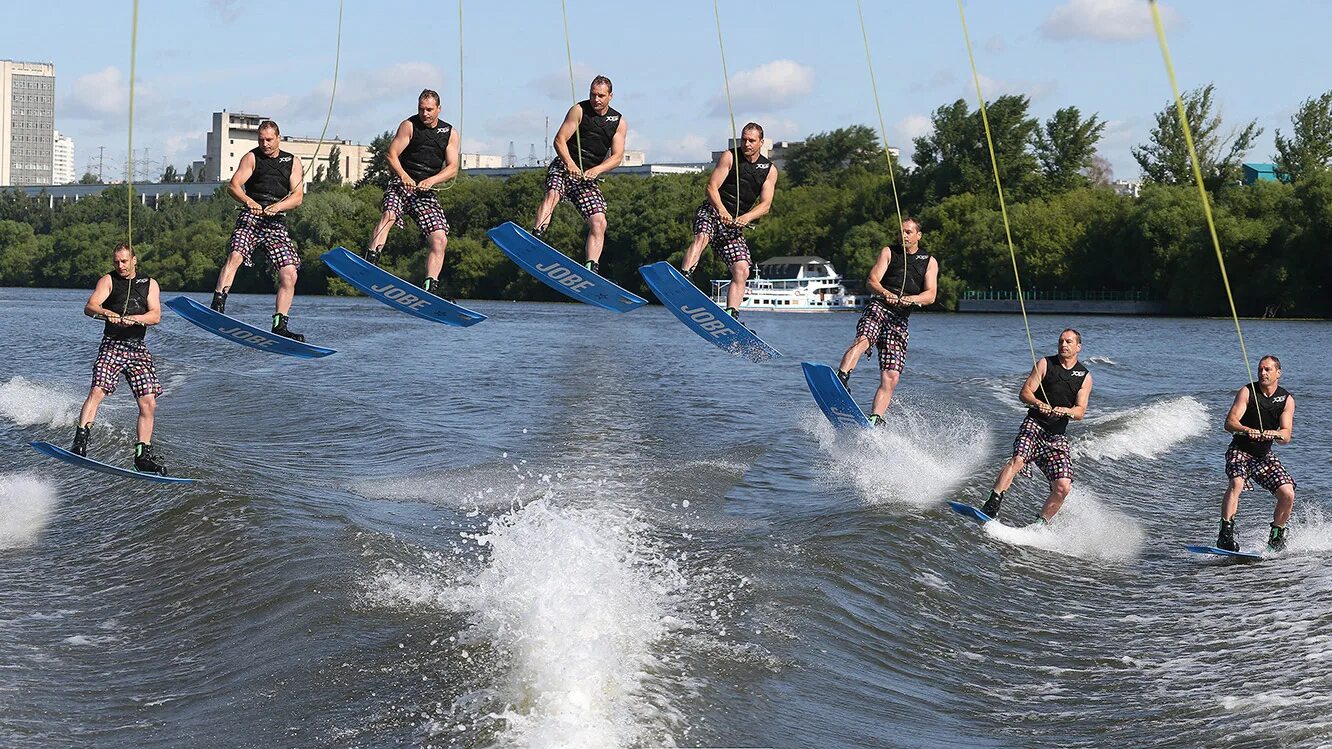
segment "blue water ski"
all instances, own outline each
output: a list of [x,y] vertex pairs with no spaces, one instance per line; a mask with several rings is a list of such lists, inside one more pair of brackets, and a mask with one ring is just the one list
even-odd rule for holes
[[955,512],[976,522],[982,525],[994,519],[987,515],[979,509],[973,506],[958,502],[950,501],[949,505]]
[[65,449],[45,441],[34,441],[29,444],[40,452],[44,454],[75,466],[107,474],[158,483],[179,484],[190,484],[195,483],[195,479],[164,476],[122,468],[88,458],[77,455]]
[[512,222],[505,223],[486,232],[487,236],[511,259],[529,273],[550,287],[576,300],[616,312],[628,312],[644,305],[647,301],[586,268],[581,264],[556,250]]
[[1211,555],[1233,558],[1248,561],[1257,561],[1263,559],[1262,555],[1256,552],[1250,552],[1244,551],[1234,552],[1211,546],[1191,545],[1184,546],[1188,551],[1196,554]]
[[774,349],[728,314],[694,286],[686,277],[668,263],[663,261],[640,267],[640,272],[649,286],[666,307],[682,322],[704,339],[733,354],[745,356],[756,362],[782,357],[781,353]]
[[851,396],[834,370],[826,364],[807,362],[802,362],[802,368],[809,389],[819,407],[836,428],[841,429],[856,427],[869,428],[870,422]]
[[263,351],[307,359],[324,357],[337,352],[332,349],[299,342],[260,329],[213,310],[185,296],[177,296],[163,303],[190,322],[220,337]]
[[351,285],[388,306],[419,318],[452,326],[463,327],[474,325],[487,319],[485,315],[449,302],[395,276],[342,247],[337,247],[323,254],[321,258],[327,266]]

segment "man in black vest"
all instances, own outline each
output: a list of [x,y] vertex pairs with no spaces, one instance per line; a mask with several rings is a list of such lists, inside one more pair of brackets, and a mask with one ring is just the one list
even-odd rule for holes
[[301,260],[296,247],[287,232],[283,212],[298,208],[303,201],[303,171],[301,162],[290,153],[280,150],[280,133],[276,122],[266,120],[260,123],[257,134],[258,146],[243,155],[228,188],[230,195],[244,207],[239,214],[230,240],[228,257],[220,271],[211,306],[215,311],[224,312],[227,295],[240,264],[252,268],[254,249],[264,249],[268,264],[278,282],[272,328],[273,333],[304,342],[304,336],[288,330],[288,315],[294,295]]
[[869,419],[872,425],[878,426],[884,424],[883,415],[890,404],[904,367],[909,336],[908,321],[912,309],[933,304],[937,293],[938,260],[919,248],[922,231],[918,220],[907,216],[901,223],[902,250],[885,245],[869,274],[866,282],[873,295],[858,323],[856,339],[844,354],[839,366],[838,375],[849,389],[849,377],[861,355],[869,356],[871,344],[879,350],[880,382],[875,394]]
[[1084,418],[1092,386],[1092,374],[1077,360],[1083,342],[1079,332],[1070,328],[1061,332],[1058,345],[1058,355],[1046,357],[1038,361],[1021,388],[1020,399],[1030,407],[1015,440],[1012,456],[1002,469],[982,510],[993,519],[998,516],[1005,493],[1017,475],[1034,462],[1050,481],[1050,493],[1036,522],[1044,526],[1057,513],[1071,489],[1073,474],[1070,450],[1065,431],[1070,419],[1080,420]]
[[728,290],[726,311],[734,317],[738,317],[751,267],[752,259],[742,231],[749,224],[767,214],[771,206],[778,177],[778,169],[762,153],[764,134],[762,126],[750,121],[742,130],[739,147],[724,151],[719,157],[707,185],[707,198],[696,212],[693,223],[694,239],[683,258],[682,269],[686,275],[691,274],[709,242],[728,266],[731,278]]
[[401,122],[386,154],[386,160],[395,177],[385,189],[382,207],[382,217],[372,234],[365,258],[376,264],[392,226],[403,227],[403,213],[411,216],[427,239],[429,246],[425,272],[424,289],[436,295],[447,298],[440,280],[446,252],[449,224],[432,188],[454,178],[458,173],[460,157],[459,134],[451,124],[440,120],[440,100],[437,92],[427,89],[418,96],[418,113]]
[[93,420],[104,397],[116,391],[119,375],[124,374],[137,401],[139,411],[134,460],[135,468],[140,471],[161,474],[166,472],[161,461],[154,453],[151,446],[156,400],[162,389],[156,374],[153,359],[144,341],[146,327],[160,323],[160,289],[155,279],[137,274],[137,259],[130,245],[122,243],[113,250],[113,272],[99,278],[84,310],[85,315],[105,321],[103,336],[94,365],[90,391],[82,407],[71,450],[75,454],[86,457]]
[[1296,484],[1272,449],[1273,442],[1289,443],[1292,438],[1295,398],[1279,385],[1281,366],[1278,357],[1269,355],[1260,359],[1256,394],[1251,383],[1238,390],[1226,419],[1224,428],[1234,435],[1226,454],[1226,473],[1230,482],[1222,502],[1220,530],[1216,547],[1232,551],[1239,550],[1234,538],[1234,527],[1240,494],[1256,482],[1274,495],[1277,500],[1267,546],[1271,551],[1283,551],[1287,543],[1286,524],[1293,508]]
[[606,227],[606,202],[596,180],[618,166],[623,161],[627,124],[622,115],[610,106],[613,93],[611,79],[598,75],[591,83],[588,98],[570,108],[554,139],[555,157],[549,165],[546,183],[547,193],[537,212],[533,233],[539,236],[548,226],[555,208],[561,200],[567,200],[575,206],[589,227],[586,243],[586,268],[598,274]]

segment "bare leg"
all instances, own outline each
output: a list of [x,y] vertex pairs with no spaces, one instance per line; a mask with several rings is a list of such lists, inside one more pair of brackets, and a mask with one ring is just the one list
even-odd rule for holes
[[386,243],[388,236],[397,219],[397,215],[391,211],[385,211],[371,236],[368,249],[373,250],[376,248],[381,247]]
[[1295,488],[1293,484],[1284,484],[1279,486],[1274,494],[1277,500],[1273,518],[1273,523],[1278,526],[1283,527],[1287,524],[1292,511],[1295,498]]
[[587,219],[589,229],[586,241],[586,259],[593,262],[598,262],[602,253],[607,225],[605,213],[595,213]]
[[278,276],[278,288],[275,301],[275,313],[287,315],[293,300],[298,275],[296,265],[287,265],[279,269]]
[[864,355],[871,345],[869,339],[860,335],[847,350],[841,360],[839,367],[841,371],[849,373],[853,371],[860,357]]
[[232,251],[228,256],[220,271],[215,291],[220,292],[224,292],[228,291],[234,280],[236,274],[243,261],[243,256],[238,252]]
[[150,394],[137,398],[139,410],[137,425],[137,437],[139,442],[151,443],[156,405],[155,395]]
[[1018,473],[1022,470],[1025,465],[1025,461],[1020,457],[1012,457],[1004,466],[996,480],[993,486],[993,491],[1000,494],[1006,492],[1013,482]]
[[1239,499],[1244,487],[1245,479],[1241,478],[1232,478],[1223,499],[1221,509],[1222,520],[1229,520],[1233,519],[1237,512]]
[[731,282],[728,288],[727,299],[727,306],[738,310],[742,304],[746,288],[746,282],[750,274],[750,263],[746,261],[738,261],[730,265]]
[[1065,499],[1071,490],[1071,479],[1061,478],[1051,483],[1050,492],[1042,511],[1041,516],[1047,522],[1051,520],[1060,509]]
[[559,192],[554,190],[548,190],[541,204],[538,209],[534,223],[534,229],[543,230],[549,225],[553,212],[555,208],[561,200],[561,196]]
[[893,370],[882,370],[880,383],[872,401],[872,413],[882,415],[891,403],[893,393],[900,379],[900,372]]
[[694,240],[685,252],[681,265],[681,270],[687,274],[694,269],[700,260],[702,253],[710,241],[710,236],[706,233],[700,233],[695,235]]
[[447,244],[447,234],[442,230],[437,230],[428,234],[429,252],[426,262],[426,277],[438,280],[442,271]]
[[106,393],[101,387],[94,386],[90,388],[89,394],[82,407],[79,418],[78,426],[82,427],[94,421],[99,407]]

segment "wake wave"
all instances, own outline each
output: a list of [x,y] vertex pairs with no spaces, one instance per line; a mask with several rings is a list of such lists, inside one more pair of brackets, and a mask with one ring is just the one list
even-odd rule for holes
[[1117,460],[1129,457],[1154,459],[1168,452],[1187,440],[1200,436],[1207,430],[1210,418],[1207,408],[1191,396],[1183,396],[1129,410],[1115,412],[1086,420],[1089,428],[1082,435],[1072,441],[1071,449],[1075,458],[1088,458],[1102,460]]
[[898,401],[890,409],[886,425],[869,430],[846,430],[839,433],[818,411],[807,417],[804,426],[815,435],[828,458],[830,477],[854,484],[865,499],[872,503],[898,503],[921,508],[937,505],[981,466],[990,444],[990,434],[984,422],[965,411],[941,412],[933,410],[924,413]]
[[82,396],[75,396],[54,388],[30,382],[19,375],[0,385],[0,413],[16,425],[23,426],[43,424],[58,427],[73,425],[83,402]]
[[54,485],[28,474],[0,474],[0,550],[26,547],[35,544],[48,522],[57,502],[57,494]]
[[673,632],[686,626],[679,603],[686,583],[674,560],[664,557],[645,536],[646,526],[629,512],[603,504],[595,508],[560,507],[551,494],[491,520],[487,532],[466,536],[484,558],[481,569],[470,582],[454,586],[401,569],[381,574],[372,584],[371,596],[381,603],[427,605],[471,617],[464,642],[488,645],[504,673],[487,694],[472,695],[470,700],[498,703],[489,716],[501,720],[504,729],[498,740],[504,745],[532,747],[613,747],[642,744],[673,745],[669,727],[682,718],[671,709],[669,693],[680,686],[663,684],[664,663],[654,646]]

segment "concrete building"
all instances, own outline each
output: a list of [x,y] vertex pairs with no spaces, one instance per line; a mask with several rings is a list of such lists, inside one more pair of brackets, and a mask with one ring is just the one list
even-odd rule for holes
[[1136,198],[1140,196],[1142,186],[1142,182],[1138,180],[1119,179],[1114,181],[1111,186],[1118,195]]
[[[180,201],[191,202],[211,199],[216,196],[226,197],[223,183],[136,183],[133,188],[135,201],[148,208],[156,208],[159,203],[168,196]],[[115,185],[106,184],[68,184],[49,186],[27,186],[19,188],[31,197],[43,199],[50,207],[76,202],[82,199],[98,195]]]
[[53,64],[0,60],[0,185],[32,185],[49,184],[52,180],[52,163],[54,136],[55,73]]
[[1251,185],[1257,182],[1268,181],[1289,181],[1288,179],[1280,180],[1277,173],[1275,164],[1271,163],[1243,163],[1241,180],[1244,185]]
[[503,168],[504,157],[493,154],[461,153],[461,169],[465,170],[486,169]]
[[[235,172],[243,155],[257,146],[258,125],[269,117],[223,110],[212,115],[212,128],[207,135],[202,174],[195,177],[207,182],[227,182]],[[348,140],[311,138],[283,134],[280,148],[300,158],[304,168],[304,178],[307,184],[314,179],[320,166],[329,169],[329,157],[333,146],[338,148],[343,184],[354,183],[361,179],[370,162],[369,147]]]
[[52,160],[52,184],[56,185],[74,183],[77,178],[75,171],[75,151],[73,139],[66,135],[62,135],[59,131],[54,131],[53,153]]

